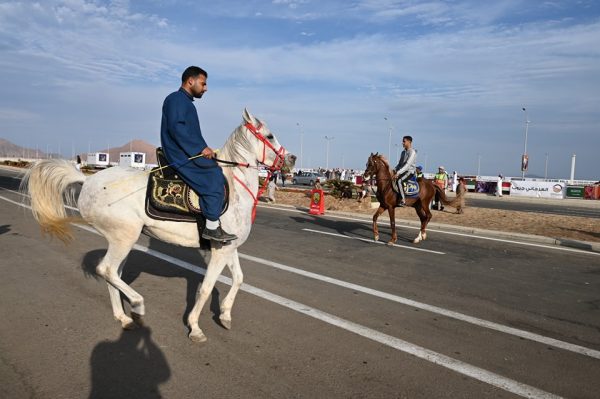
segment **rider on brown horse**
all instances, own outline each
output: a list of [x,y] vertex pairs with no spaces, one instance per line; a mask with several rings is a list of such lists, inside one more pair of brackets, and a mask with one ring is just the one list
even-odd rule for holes
[[394,170],[396,172],[395,177],[397,181],[398,188],[401,195],[401,199],[398,204],[398,206],[402,206],[406,205],[405,194],[402,182],[416,172],[416,150],[412,146],[412,136],[404,136],[402,142],[404,149],[402,152],[398,163]]

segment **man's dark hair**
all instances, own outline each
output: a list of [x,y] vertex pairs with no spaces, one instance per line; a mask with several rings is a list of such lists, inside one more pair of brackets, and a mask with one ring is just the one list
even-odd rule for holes
[[403,140],[407,140],[412,143],[413,139],[412,136],[407,136],[409,135],[405,136],[404,135]]
[[202,75],[207,78],[207,72],[201,68],[196,66],[191,66],[187,68],[186,69],[182,75],[182,83],[185,83],[189,78],[194,77],[194,78],[200,75]]

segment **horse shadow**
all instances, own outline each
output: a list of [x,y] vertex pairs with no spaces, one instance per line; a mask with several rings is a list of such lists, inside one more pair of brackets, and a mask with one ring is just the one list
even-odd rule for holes
[[[302,211],[306,211],[306,215],[304,217],[290,216],[291,219],[301,224],[312,224],[317,226],[335,230],[338,234],[347,235],[349,233],[358,238],[369,240],[373,239],[372,220],[366,220],[363,222],[358,222],[351,220],[333,220],[309,214],[309,208],[296,206],[296,210]],[[391,229],[389,225],[378,226],[380,235],[387,234],[391,237]],[[405,237],[398,235],[398,241],[403,241],[412,244],[413,238],[409,237]],[[382,215],[387,215],[387,210]],[[398,227],[398,221],[396,221],[396,227]],[[307,215],[311,219],[306,219]]]
[[[352,234],[353,237],[369,240],[373,240],[373,230],[369,220],[369,224],[348,220],[333,220],[308,214],[305,216],[290,216],[290,218],[299,224],[305,224],[325,228],[329,230],[333,230],[339,234],[344,235]],[[410,238],[398,237],[399,240],[404,240],[408,242],[412,241]],[[384,226],[386,233],[390,227]],[[380,226],[380,235],[382,226]]]
[[120,337],[115,341],[104,341],[97,344],[94,348],[90,357],[91,381],[90,399],[123,398],[127,397],[162,398],[159,388],[160,384],[164,383],[171,378],[171,371],[168,363],[163,353],[151,338],[151,331],[146,325],[132,331],[122,331]]
[[0,235],[9,232],[11,229],[11,225],[1,225],[0,228]]
[[[182,322],[187,328],[187,318],[196,301],[196,294],[203,280],[204,276],[192,271],[174,265],[140,251],[132,250],[125,261],[123,268],[122,280],[129,285],[136,281],[142,274],[148,274],[153,276],[171,278],[181,278],[186,280],[185,307],[182,314]],[[149,248],[155,251],[167,254],[173,254],[180,259],[187,259],[189,263],[202,268],[208,267],[197,249],[174,246],[151,238]],[[96,274],[96,268],[106,253],[106,249],[89,251],[82,260],[81,267],[85,276],[100,280],[105,280],[100,276]],[[209,307],[213,321],[222,326],[219,318],[220,314],[220,292],[216,286],[212,289]],[[121,293],[122,302],[128,304],[127,298]]]

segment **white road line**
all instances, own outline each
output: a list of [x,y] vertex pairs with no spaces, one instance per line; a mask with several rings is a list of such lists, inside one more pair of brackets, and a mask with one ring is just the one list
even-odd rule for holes
[[425,252],[443,255],[446,253],[437,251],[430,250],[414,247],[404,245],[394,244],[389,244],[379,241],[375,241],[372,239],[365,239],[367,238],[349,236],[337,233],[328,232],[304,228],[301,230],[305,231],[320,234],[334,236],[349,239],[361,241],[373,244],[386,245],[405,249]]
[[[430,362],[523,397],[545,399],[560,399],[560,396],[536,388],[447,356],[358,324],[317,309],[244,283],[241,290],[319,320],[338,327],[371,340]],[[206,270],[197,266],[138,244],[133,248],[199,274],[204,275]],[[230,285],[232,280],[224,276],[219,276],[218,281]],[[0,196],[0,198],[22,207],[31,208],[25,205]],[[83,229],[101,235],[96,230],[88,226],[77,226]]]
[[[371,295],[377,297],[406,305],[465,322],[478,326],[548,345],[593,358],[600,359],[600,351],[548,337],[522,330],[510,327],[450,310],[419,302],[403,297],[376,290],[348,282],[299,269],[279,263],[245,254],[239,252],[239,257],[244,259],[299,275]],[[17,202],[0,196],[0,198],[12,203],[23,207],[30,208],[29,206]],[[97,234],[96,230],[86,226],[78,225],[78,227]],[[77,208],[66,207],[70,209],[77,210]]]
[[[536,247],[555,250],[571,252],[588,255],[600,256],[600,253],[571,248],[562,247],[542,244],[531,243],[511,240],[492,237],[488,237],[465,233],[453,232],[435,229],[436,230],[428,230],[428,233],[437,233],[460,236],[485,240],[501,242],[519,245]],[[373,223],[369,220],[336,215],[327,215],[326,218],[333,218],[345,220],[355,221],[370,225]],[[283,208],[271,206],[259,206],[263,208],[273,209],[295,213],[299,213],[307,215],[307,212],[294,209]],[[403,225],[399,225],[397,220],[396,228],[420,230],[420,227],[409,226]],[[389,228],[389,223],[383,222],[378,222],[378,224]]]

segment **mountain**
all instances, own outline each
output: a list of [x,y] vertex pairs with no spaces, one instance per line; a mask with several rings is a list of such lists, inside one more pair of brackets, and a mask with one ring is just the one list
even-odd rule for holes
[[[29,159],[30,158],[46,158],[47,154],[43,151],[30,148],[22,147],[0,137],[0,157]],[[57,154],[50,154],[53,158],[57,158]]]
[[[107,152],[110,154],[109,156],[110,162],[119,162],[120,153],[133,151],[134,152],[141,152],[146,153],[146,164],[157,164],[156,155],[156,146],[153,145],[142,140],[133,140],[127,143],[122,146],[118,147],[112,147],[107,151],[107,149],[100,150],[95,152]],[[87,154],[82,154],[82,159],[85,160],[87,159]]]
[[[48,154],[42,150],[22,147],[0,137],[0,157],[17,158],[26,158],[24,159],[37,158],[43,159],[46,158],[67,158],[55,153]],[[146,153],[146,164],[156,164],[156,153],[155,155],[156,146],[153,145],[142,140],[133,140],[119,147],[111,147],[109,151],[105,149],[96,151],[95,152],[110,152],[110,162],[119,162],[119,157],[121,152],[128,152],[132,151],[137,152],[142,152]],[[80,154],[83,161],[87,161],[87,153]]]

